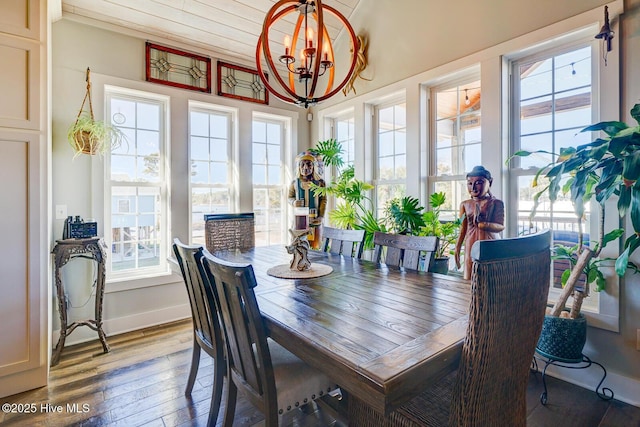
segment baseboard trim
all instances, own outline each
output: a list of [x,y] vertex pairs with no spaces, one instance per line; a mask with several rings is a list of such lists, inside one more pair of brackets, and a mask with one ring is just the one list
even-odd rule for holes
[[[107,337],[140,329],[184,319],[191,317],[191,313],[189,303],[142,313],[138,313],[134,315],[105,320],[103,324],[103,328]],[[98,339],[97,333],[88,327],[80,327],[67,337],[65,347],[71,345],[90,341]],[[54,347],[57,342],[60,334],[60,329],[52,331],[52,340]]]

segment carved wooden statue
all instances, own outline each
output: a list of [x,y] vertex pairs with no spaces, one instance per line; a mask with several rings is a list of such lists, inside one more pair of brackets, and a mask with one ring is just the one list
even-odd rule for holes
[[289,231],[293,238],[292,243],[286,247],[288,253],[293,254],[293,258],[290,264],[290,269],[294,270],[303,271],[309,270],[311,266],[311,263],[308,258],[308,250],[311,248],[307,239],[308,230],[294,230],[290,229]]

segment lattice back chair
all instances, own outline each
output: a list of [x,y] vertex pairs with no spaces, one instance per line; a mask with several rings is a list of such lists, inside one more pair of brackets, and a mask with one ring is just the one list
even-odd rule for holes
[[190,397],[197,374],[202,349],[213,358],[214,368],[214,376],[212,394],[209,413],[208,425],[215,425],[218,416],[221,400],[223,385],[223,378],[226,373],[226,363],[224,359],[224,345],[215,300],[214,290],[207,280],[203,280],[202,268],[203,246],[184,245],[179,239],[175,237],[173,245],[173,250],[179,265],[189,298],[192,316],[194,336],[191,365],[188,379],[185,390],[185,395]]
[[[382,262],[389,266],[400,267],[404,267],[405,269],[427,271],[435,256],[435,252],[438,246],[439,242],[438,238],[434,236],[415,236],[375,232],[373,240],[374,244],[374,249],[373,262]],[[421,264],[421,255],[424,255],[424,265]]]
[[253,269],[250,264],[230,263],[217,258],[205,251],[203,261],[205,274],[209,281],[215,285],[219,299],[220,314],[227,344],[227,365],[229,376],[227,391],[227,400],[224,417],[224,425],[230,427],[233,422],[237,392],[238,388],[249,401],[263,412],[268,427],[277,426],[280,415],[304,405],[336,389],[336,383],[319,371],[311,367],[276,342],[267,337],[264,323],[260,313],[254,290],[257,285]]
[[547,230],[539,233],[511,239],[477,241],[470,250],[473,263],[471,280],[472,296],[470,306],[469,323],[458,370],[451,373],[384,419],[380,416],[380,426],[506,426],[514,427],[526,426],[526,391],[530,367],[544,318],[550,281],[550,252],[551,232]]
[[339,229],[325,226],[323,229],[322,234],[324,241],[322,248],[323,251],[350,257],[361,258],[363,249],[363,244],[365,236],[365,230]]
[[207,250],[213,253],[222,250],[246,250],[255,247],[255,224],[254,213],[235,213],[231,214],[207,214],[204,216],[205,220],[205,238]]

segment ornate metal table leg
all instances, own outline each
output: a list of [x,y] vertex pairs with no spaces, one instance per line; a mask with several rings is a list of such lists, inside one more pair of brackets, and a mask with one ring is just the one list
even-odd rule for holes
[[102,325],[102,316],[104,292],[105,276],[105,261],[106,255],[105,248],[101,245],[102,241],[97,244],[98,248],[94,255],[98,264],[98,269],[95,302],[95,319],[96,329],[103,348],[104,353],[108,353],[110,350],[109,346],[106,340],[106,335],[103,330]]
[[58,364],[61,353],[64,346],[67,334],[67,310],[66,297],[62,283],[60,268],[62,267],[58,263],[58,259],[56,259],[55,272],[55,280],[56,292],[58,303],[58,308],[60,320],[60,335],[52,355],[51,366],[54,366]]

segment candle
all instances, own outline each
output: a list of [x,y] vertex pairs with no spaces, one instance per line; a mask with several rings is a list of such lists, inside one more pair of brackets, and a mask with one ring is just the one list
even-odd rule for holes
[[325,42],[323,47],[324,59],[326,61],[328,61],[328,56],[329,46],[328,42]]
[[310,26],[308,29],[307,27],[307,37],[308,47],[311,48],[313,47],[313,30]]
[[287,35],[285,35],[284,39],[285,55],[287,55],[288,56],[290,51],[291,41],[290,37]]

